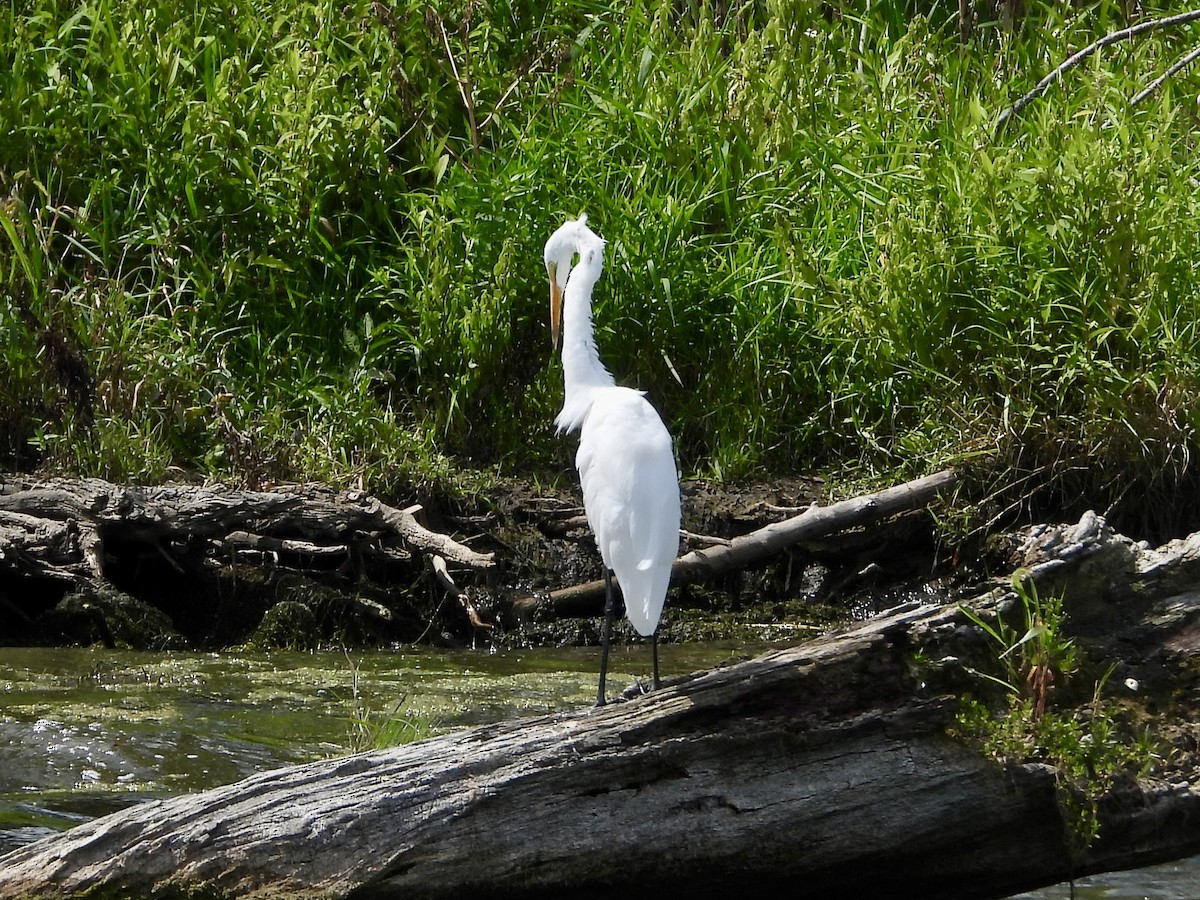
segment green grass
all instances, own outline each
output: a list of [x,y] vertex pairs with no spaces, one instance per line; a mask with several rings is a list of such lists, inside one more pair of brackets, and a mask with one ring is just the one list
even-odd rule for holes
[[1196,40],[1190,32],[1154,35],[1101,51],[995,136],[999,113],[1069,52],[1124,22],[1117,3],[1068,8],[1033,3],[1019,33],[983,22],[965,46],[946,7],[752,2],[719,17],[708,4],[438,3],[428,7],[252,0],[225,9],[129,0],[39,1],[1,10],[0,129],[0,326],[7,338],[0,384],[0,450],[8,463],[152,480],[182,469],[247,481],[310,476],[387,490],[444,481],[457,464],[522,471],[566,466],[571,453],[549,427],[562,387],[547,335],[541,243],[562,218],[585,210],[610,247],[595,311],[602,357],[622,382],[646,388],[677,436],[683,470],[732,479],[765,471],[832,469],[909,474],[980,457],[1104,504],[1181,484],[1196,446],[1200,254],[1197,245],[1197,74],[1184,71],[1136,110],[1126,100]]
[[384,749],[423,740],[434,735],[438,729],[439,723],[436,718],[427,712],[409,709],[409,694],[403,693],[386,712],[372,708],[364,696],[362,689],[362,677],[357,663],[347,650],[346,657],[351,677],[351,690],[346,749],[349,754]]

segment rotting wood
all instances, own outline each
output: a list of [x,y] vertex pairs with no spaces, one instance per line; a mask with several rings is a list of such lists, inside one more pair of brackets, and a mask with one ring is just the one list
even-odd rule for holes
[[[247,544],[257,548],[316,555],[344,551],[348,545],[372,533],[392,536],[421,551],[438,554],[466,567],[485,568],[493,565],[492,553],[479,553],[449,537],[422,527],[408,510],[398,510],[362,493],[343,493],[314,487],[272,491],[238,491],[190,486],[123,487],[92,479],[34,483],[0,482],[0,561],[19,571],[22,561],[45,560],[31,569],[53,577],[75,578],[103,573],[103,550],[86,552],[102,540],[97,535],[120,533],[161,549],[163,540],[202,538],[230,551]],[[255,533],[247,532],[247,523],[255,523]]]
[[[712,578],[736,569],[747,568],[806,540],[836,532],[865,526],[898,513],[927,506],[950,492],[959,481],[955,470],[943,471],[871,494],[845,500],[823,507],[814,504],[799,514],[731,540],[726,544],[694,550],[678,558],[672,567],[671,586]],[[605,584],[602,579],[558,589],[543,595],[517,597],[511,605],[516,618],[529,618],[544,606],[559,616],[598,615],[597,607],[603,601]]]
[[[911,604],[852,629],[685,680],[631,702],[474,728],[403,747],[267,772],[221,789],[137,805],[0,857],[0,897],[67,896],[89,891],[156,896],[190,893],[430,898],[662,897],[725,898],[748,890],[844,896],[875,893],[926,898],[992,898],[1105,869],[1142,865],[1200,852],[1200,778],[1193,760],[1116,790],[1100,804],[1101,839],[1083,852],[1071,851],[1056,799],[1055,771],[1042,762],[995,765],[948,735],[956,699],[980,650],[995,653],[958,607]],[[1028,536],[1013,551],[1035,580],[1067,582],[1090,604],[1110,604],[1109,637],[1131,654],[1118,662],[1146,684],[1193,670],[1197,648],[1186,640],[1200,615],[1195,553],[1200,537],[1149,551],[1113,534],[1094,516],[1075,525]],[[1014,602],[1011,591],[997,586],[969,600],[985,616]],[[1169,593],[1186,582],[1192,594]]]
[[70,583],[100,575],[96,554],[85,554],[78,521],[72,519],[55,521],[24,513],[0,510],[0,563],[10,568],[19,568],[34,577]]
[[[321,602],[295,585],[322,583],[342,593],[345,608],[357,609],[375,623],[394,623],[402,640],[412,633],[414,615],[395,616],[390,609],[399,563],[419,576],[421,567],[407,564],[413,553],[437,555],[458,566],[478,570],[494,567],[494,557],[425,527],[414,517],[421,507],[395,508],[363,493],[299,485],[267,491],[242,491],[184,485],[120,486],[96,479],[41,481],[0,480],[0,577],[20,585],[28,609],[57,609],[62,599],[73,593],[112,596],[125,590],[168,613],[170,622],[186,622],[190,631],[150,638],[169,642],[239,642],[248,638],[257,623],[250,617],[235,622],[209,621],[195,609],[202,587],[224,576],[247,586],[284,578],[307,605]],[[66,604],[67,618],[30,613],[19,619],[29,640],[112,641],[111,631],[69,627],[72,605]],[[262,608],[272,607],[282,595],[274,590],[260,590]],[[247,565],[261,568],[262,577],[245,578]],[[413,608],[408,597],[396,597],[395,606]],[[324,619],[328,629],[338,628],[338,619]]]

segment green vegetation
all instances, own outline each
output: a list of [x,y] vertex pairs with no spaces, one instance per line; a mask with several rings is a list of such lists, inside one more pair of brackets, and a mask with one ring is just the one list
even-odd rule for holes
[[408,694],[404,693],[390,706],[390,711],[383,713],[372,709],[362,692],[360,682],[361,676],[358,665],[346,650],[346,657],[351,677],[351,706],[347,750],[352,753],[382,749],[418,741],[433,736],[438,723],[428,714],[419,712],[403,712],[408,703]]
[[0,404],[0,454],[6,467],[42,466],[118,478],[163,479],[176,468],[244,482],[307,476],[383,490],[450,481],[455,463],[522,471],[563,465],[570,456],[548,425],[562,389],[547,337],[541,243],[564,216],[586,211],[611,248],[596,311],[602,355],[623,382],[648,388],[678,437],[683,470],[731,478],[762,471],[836,467],[903,474],[981,456],[1070,490],[1110,499],[1176,488],[1196,447],[1200,273],[1196,74],[1179,73],[1149,102],[1131,109],[1127,100],[1196,40],[1186,32],[1156,34],[1103,50],[996,135],[997,116],[1060,59],[1124,21],[1124,3],[1029,4],[1023,29],[982,22],[963,46],[951,7],[771,0],[719,8],[703,4],[438,0],[422,6],[316,0],[236,0],[222,7],[157,0],[40,0],[0,9]]
[[1006,694],[999,710],[971,696],[962,698],[956,732],[998,762],[1042,761],[1054,767],[1058,783],[1058,798],[1070,849],[1081,854],[1099,835],[1098,801],[1121,780],[1145,775],[1157,759],[1154,744],[1146,730],[1137,735],[1123,712],[1101,696],[1114,667],[1096,679],[1089,700],[1075,707],[1050,703],[1056,686],[1065,684],[1081,667],[1080,653],[1064,628],[1065,616],[1062,597],[1041,598],[1025,569],[1013,575],[1014,603],[1025,631],[1019,631],[999,616],[986,618],[964,607],[963,612],[989,637],[999,651],[1000,675],[970,670],[989,684],[1000,685]]
[[999,659],[1005,669],[1002,678],[977,671],[973,672],[994,682],[1029,706],[1030,719],[1035,721],[1044,717],[1053,690],[1057,682],[1067,679],[1078,670],[1077,651],[1073,639],[1068,638],[1062,628],[1065,617],[1062,597],[1041,598],[1026,569],[1019,569],[1012,575],[1012,584],[1021,612],[1023,631],[1019,632],[999,616],[990,620],[963,606],[962,612],[1002,649]]
[[393,704],[389,712],[385,713],[370,710],[356,704],[350,724],[348,751],[352,753],[384,749],[422,740],[436,734],[436,724],[427,716],[419,714],[405,714],[404,708],[408,700],[407,695],[403,695],[400,700]]

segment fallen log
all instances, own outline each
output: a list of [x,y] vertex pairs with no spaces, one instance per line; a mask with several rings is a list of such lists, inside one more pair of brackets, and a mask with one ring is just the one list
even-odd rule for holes
[[[1195,755],[1172,754],[1168,769],[1117,786],[1098,806],[1101,839],[1084,848],[1074,845],[1064,821],[1056,770],[1041,760],[992,761],[953,734],[956,697],[985,641],[961,608],[912,604],[847,631],[685,680],[639,699],[573,714],[546,716],[469,729],[407,746],[263,773],[227,787],[135,806],[0,857],[0,898],[95,893],[167,896],[202,892],[227,895],[433,898],[662,897],[724,898],[750,890],[844,896],[876,895],[987,899],[1101,870],[1147,864],[1200,851],[1200,782]],[[1106,573],[1103,579],[1084,579],[1090,603],[1113,602],[1112,638],[1138,637],[1134,655],[1122,661],[1137,676],[1172,669],[1176,688],[1194,667],[1200,595],[1151,595],[1174,559],[1189,569],[1193,543],[1149,551],[1086,522],[1059,530],[1053,548],[1029,540],[1016,549],[1035,578],[1065,578],[1070,570]],[[969,602],[976,615],[1004,614],[1014,592],[995,587]]]
[[[224,539],[232,533],[246,530],[246,523],[258,523],[258,530],[267,536],[298,535],[340,543],[356,532],[384,532],[418,549],[476,569],[492,566],[492,553],[479,553],[451,538],[424,528],[409,511],[396,509],[361,492],[339,492],[315,486],[295,486],[275,491],[237,491],[220,488],[179,485],[149,486],[119,486],[96,479],[38,482],[0,481],[0,527],[28,518],[55,524],[75,522],[82,531],[104,533],[124,529],[148,542],[193,537]],[[0,544],[0,555],[10,551],[16,539],[10,536],[8,546]]]
[[[267,491],[243,491],[186,485],[120,486],[96,479],[46,481],[0,480],[0,591],[8,584],[19,584],[30,611],[17,610],[25,631],[40,641],[38,612],[75,593],[116,597],[128,590],[132,601],[167,607],[172,620],[200,618],[182,595],[227,573],[235,579],[252,563],[266,571],[263,579],[273,578],[278,568],[312,578],[341,576],[347,587],[344,608],[369,609],[374,621],[392,622],[392,614],[377,601],[357,594],[366,563],[378,570],[374,594],[386,601],[396,565],[406,565],[413,553],[438,556],[461,567],[479,570],[494,566],[493,557],[423,526],[413,514],[420,508],[398,509],[366,494],[299,485]],[[112,641],[108,628],[86,629],[71,639]],[[249,616],[227,642],[240,643],[259,621]],[[193,624],[193,631],[206,636],[227,625],[217,622]],[[258,615],[277,600],[276,592],[265,592]],[[52,641],[59,633],[56,626],[41,629]],[[167,579],[153,574],[166,565]],[[419,578],[420,562],[411,567]]]
[[[692,551],[678,558],[672,566],[671,582],[673,586],[710,579],[733,570],[746,568],[771,557],[803,541],[837,532],[865,526],[898,513],[921,508],[946,495],[957,484],[958,476],[954,470],[943,471],[871,494],[844,500],[825,507],[813,505],[799,514],[732,539],[728,543]],[[512,611],[518,619],[527,619],[547,610],[564,617],[601,614],[606,583],[601,579],[554,590],[546,594],[520,596],[512,601]]]

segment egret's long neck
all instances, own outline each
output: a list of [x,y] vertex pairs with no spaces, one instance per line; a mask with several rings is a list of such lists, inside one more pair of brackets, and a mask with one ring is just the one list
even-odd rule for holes
[[595,342],[592,318],[592,292],[600,273],[600,266],[581,264],[572,269],[564,290],[563,303],[563,335],[562,358],[564,377],[564,406],[556,420],[559,430],[573,430],[581,425],[592,403],[592,394],[595,389],[615,386],[615,380],[600,361]]

